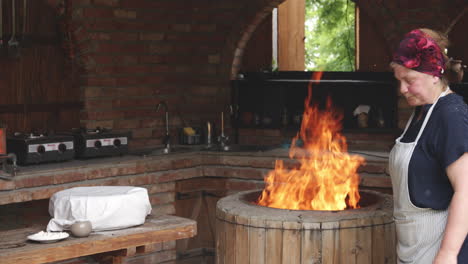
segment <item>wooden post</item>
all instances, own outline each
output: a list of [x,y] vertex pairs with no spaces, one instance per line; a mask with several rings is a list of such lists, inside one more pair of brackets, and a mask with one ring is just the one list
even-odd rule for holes
[[303,71],[305,68],[305,47],[304,43],[305,37],[305,0],[287,0],[278,6],[278,68],[282,71]]

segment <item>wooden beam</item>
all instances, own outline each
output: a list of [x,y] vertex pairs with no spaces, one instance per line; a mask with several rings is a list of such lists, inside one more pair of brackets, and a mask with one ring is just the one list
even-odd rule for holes
[[77,109],[81,109],[85,106],[83,102],[75,102],[71,101],[69,102],[58,102],[46,103],[24,104],[0,104],[0,113],[19,113],[40,112],[56,112],[62,110]]

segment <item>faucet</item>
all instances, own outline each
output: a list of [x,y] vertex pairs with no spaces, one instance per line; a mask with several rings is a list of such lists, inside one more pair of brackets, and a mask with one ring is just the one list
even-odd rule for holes
[[206,148],[208,148],[208,149],[212,147],[212,125],[210,121],[207,121],[206,124]]
[[[226,136],[224,132],[224,111],[222,111],[221,114],[221,134],[218,138],[218,140],[220,144],[221,150],[228,151],[230,148],[228,144],[229,138],[229,136]],[[226,107],[229,111],[229,115],[230,117],[233,113],[233,104],[232,106],[231,104]]]
[[[17,170],[18,172],[17,163],[17,157],[14,153],[11,153],[7,154],[0,154],[0,160],[3,160],[3,171],[10,174],[11,176],[0,175],[0,179],[8,180],[12,180],[14,176],[16,176]],[[6,161],[11,160],[12,163],[11,164]]]
[[171,149],[170,143],[169,124],[169,118],[168,107],[165,101],[160,101],[162,102],[158,103],[156,111],[158,112],[162,105],[163,108],[164,106],[165,114],[165,134],[166,132],[163,142],[164,146],[165,144],[164,153],[169,153]]

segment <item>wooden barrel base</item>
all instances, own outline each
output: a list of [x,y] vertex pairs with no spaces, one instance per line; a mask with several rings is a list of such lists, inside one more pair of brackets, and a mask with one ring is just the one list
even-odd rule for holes
[[396,263],[395,240],[395,228],[392,215],[392,201],[390,196],[376,192],[368,191],[361,191],[362,208],[342,211],[309,211],[276,209],[253,204],[261,191],[247,191],[228,196],[218,201],[216,216],[216,258],[218,264],[240,263],[245,264],[273,264],[277,263],[290,264],[300,263],[349,264]]

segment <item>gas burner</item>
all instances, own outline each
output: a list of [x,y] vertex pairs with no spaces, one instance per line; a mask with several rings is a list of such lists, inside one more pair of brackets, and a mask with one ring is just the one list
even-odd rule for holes
[[32,133],[14,132],[13,136],[17,138],[30,139],[42,138],[47,136],[47,134]]
[[97,127],[95,129],[80,127],[82,128],[78,128],[72,129],[73,134],[74,133],[77,133],[87,135],[92,135],[105,133],[109,133],[110,131],[110,129],[103,128]]
[[81,128],[77,129],[72,129],[72,133],[70,133],[74,138],[76,158],[91,158],[105,156],[109,156],[122,155],[128,152],[129,133],[123,132],[115,132],[108,129],[98,127],[94,129]]
[[17,132],[13,134],[13,136],[7,138],[7,148],[9,152],[15,153],[18,158],[18,164],[23,165],[51,162],[64,161],[73,159],[75,153],[74,146],[73,137],[64,135],[51,135],[35,133],[23,133]]
[[30,133],[28,137],[28,138],[32,139],[37,138],[41,138],[46,136],[43,134],[36,134]]
[[85,131],[84,134],[88,134],[92,135],[93,134],[97,134],[101,133],[101,131],[96,129],[97,130],[89,130],[89,129]]
[[87,134],[99,134],[109,132],[111,131],[109,129],[101,128],[97,127],[96,129],[88,129],[84,132]]

